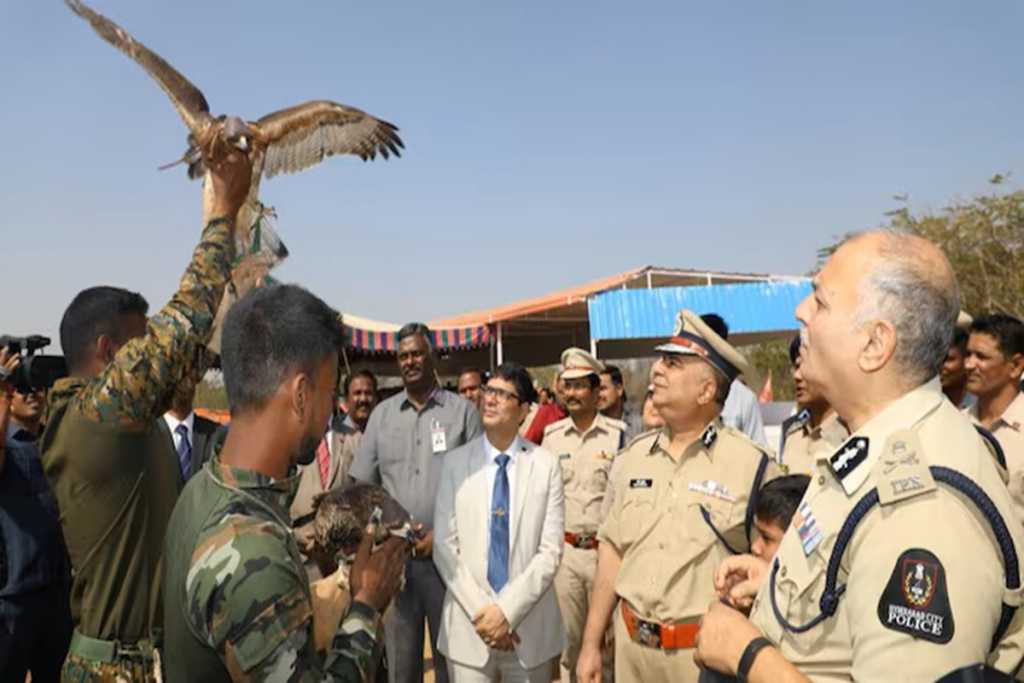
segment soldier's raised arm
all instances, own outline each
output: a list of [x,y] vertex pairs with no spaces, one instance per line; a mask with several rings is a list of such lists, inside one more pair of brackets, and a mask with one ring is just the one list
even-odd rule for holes
[[195,362],[200,350],[209,340],[218,306],[230,277],[234,253],[234,217],[247,194],[251,179],[251,164],[244,154],[232,154],[222,160],[211,162],[208,181],[206,214],[208,218],[200,240],[172,298],[158,313],[149,318],[143,335],[128,341],[114,351],[106,366],[74,400],[75,408],[96,421],[126,425],[143,425],[162,414],[167,408],[175,386],[187,375],[202,373],[202,364]]

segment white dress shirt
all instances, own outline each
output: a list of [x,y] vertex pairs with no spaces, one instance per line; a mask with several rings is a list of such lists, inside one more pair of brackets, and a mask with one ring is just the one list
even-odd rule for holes
[[190,448],[194,448],[194,429],[195,413],[191,412],[184,420],[179,420],[168,411],[163,417],[171,433],[176,453],[180,447],[181,435],[176,431],[179,424],[184,424],[186,428],[187,432],[188,441]]
[[502,453],[509,455],[510,459],[506,466],[506,470],[509,483],[509,510],[505,512],[511,516],[511,506],[514,499],[515,486],[514,463],[521,446],[520,442],[521,438],[518,434],[506,451],[499,451],[484,434],[484,448],[487,459],[485,470],[487,478],[488,506],[489,511],[493,509],[493,493],[498,467],[495,458]]

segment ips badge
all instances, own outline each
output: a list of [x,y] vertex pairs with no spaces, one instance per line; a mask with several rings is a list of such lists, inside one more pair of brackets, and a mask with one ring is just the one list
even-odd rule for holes
[[925,549],[910,549],[900,555],[878,605],[878,617],[884,627],[937,643],[948,643],[953,637],[955,626],[949,602],[944,568],[936,556]]

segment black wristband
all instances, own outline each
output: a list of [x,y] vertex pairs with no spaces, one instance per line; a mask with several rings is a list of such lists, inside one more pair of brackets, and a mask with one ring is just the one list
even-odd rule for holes
[[772,645],[771,641],[764,637],[756,637],[750,641],[744,650],[740,658],[737,668],[736,679],[737,683],[746,683],[748,674],[758,653],[764,648]]

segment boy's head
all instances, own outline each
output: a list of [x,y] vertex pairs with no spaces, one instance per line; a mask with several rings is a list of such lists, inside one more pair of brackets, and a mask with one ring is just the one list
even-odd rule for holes
[[751,553],[767,561],[772,559],[803,497],[810,480],[808,475],[796,474],[777,478],[764,485],[759,493],[755,510],[754,523],[758,533],[751,546]]

